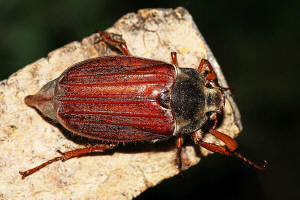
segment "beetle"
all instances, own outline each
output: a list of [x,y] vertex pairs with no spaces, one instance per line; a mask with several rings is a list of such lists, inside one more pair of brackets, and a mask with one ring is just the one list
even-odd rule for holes
[[[202,59],[197,69],[187,68],[179,68],[176,52],[171,52],[172,64],[160,61],[131,56],[126,44],[121,35],[106,32],[98,31],[99,37],[96,43],[101,41],[120,50],[125,55],[117,56],[108,56],[89,59],[75,64],[63,72],[58,78],[47,83],[37,94],[26,96],[24,100],[27,105],[36,108],[46,117],[58,122],[66,129],[76,135],[107,143],[64,152],[58,151],[61,155],[50,160],[34,168],[19,172],[23,178],[56,161],[63,161],[89,153],[111,149],[121,142],[126,143],[144,141],[159,141],[168,139],[172,137],[177,137],[176,142],[177,149],[178,167],[180,171],[182,167],[181,152],[184,135],[191,135],[195,144],[202,146],[208,150],[229,156],[234,156],[260,170],[266,169],[266,164],[258,165],[236,152],[237,144],[235,140],[223,133],[216,130],[217,124],[224,107],[225,99],[224,91],[228,89],[220,86],[216,74],[209,61]],[[202,141],[202,133],[198,131],[208,121],[213,122],[208,132],[224,142],[225,146],[220,146]]]

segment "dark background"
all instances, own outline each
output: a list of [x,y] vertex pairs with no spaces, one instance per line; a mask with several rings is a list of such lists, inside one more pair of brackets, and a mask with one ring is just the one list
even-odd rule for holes
[[270,165],[269,169],[263,172],[254,169],[243,164],[239,161],[218,155],[213,155],[206,158],[198,165],[184,172],[184,179],[177,177],[167,180],[142,194],[136,199],[228,199],[299,199],[299,144],[300,134],[297,128],[299,121],[299,99],[300,13],[300,1],[199,1],[195,0],[179,1],[98,1],[94,0],[84,1],[73,0],[57,1],[43,1],[0,0],[0,79],[6,79],[11,74],[20,68],[42,57],[47,57],[47,53],[72,41],[79,40],[91,34],[97,29],[103,30],[110,26],[119,18],[129,12],[134,12],[142,8],[175,8],[179,6],[185,7],[191,14],[222,67],[228,82],[235,90],[235,99],[241,112],[244,128],[243,132],[237,139],[240,151],[250,158],[259,162],[265,159],[269,161]]

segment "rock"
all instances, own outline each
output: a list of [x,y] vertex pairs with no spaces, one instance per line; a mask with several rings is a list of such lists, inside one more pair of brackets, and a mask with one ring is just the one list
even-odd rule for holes
[[[49,53],[47,58],[42,58],[18,71],[5,80],[0,82],[0,149],[1,153],[0,162],[0,199],[131,199],[137,196],[148,188],[156,185],[165,179],[174,176],[179,173],[175,161],[176,155],[175,140],[155,144],[147,143],[127,145],[99,155],[76,158],[63,162],[57,162],[22,180],[19,171],[26,170],[57,156],[56,150],[66,151],[82,147],[87,143],[94,142],[73,136],[60,127],[52,124],[47,121],[33,109],[25,105],[24,96],[36,93],[43,85],[59,76],[65,69],[73,64],[86,59],[106,55],[116,55],[120,52],[111,49],[102,43],[94,44],[98,36],[94,34],[78,42],[73,42]],[[180,7],[176,9],[146,9],[140,10],[136,13],[129,13],[116,22],[108,31],[121,34],[125,40],[131,53],[136,56],[171,62],[170,52],[175,50],[178,54],[179,66],[197,68],[202,57],[211,62],[217,73],[222,87],[228,86],[217,62],[194,23],[190,14],[184,8]],[[234,138],[242,129],[239,112],[231,97],[227,94],[224,119],[219,129]],[[195,146],[185,146],[183,150],[183,158],[184,170],[197,163],[201,160],[195,150]],[[217,139],[207,133],[205,141],[221,144]],[[208,150],[201,150],[203,156],[208,154]]]

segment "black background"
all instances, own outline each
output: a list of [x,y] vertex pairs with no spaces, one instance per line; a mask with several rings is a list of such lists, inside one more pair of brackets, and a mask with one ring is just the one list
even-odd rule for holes
[[241,111],[244,129],[242,134],[237,138],[240,150],[248,157],[257,161],[268,160],[270,164],[269,169],[263,172],[251,168],[234,159],[229,159],[219,155],[213,155],[206,158],[198,165],[184,172],[184,179],[177,177],[168,180],[140,195],[137,199],[221,199],[225,198],[236,199],[299,199],[299,134],[298,128],[299,120],[299,99],[300,13],[300,1],[199,1],[195,0],[159,1],[98,1],[94,0],[84,1],[73,0],[57,1],[41,1],[1,0],[0,5],[0,80],[5,79],[11,74],[20,68],[42,57],[47,57],[47,53],[72,41],[79,40],[89,35],[98,29],[103,30],[112,25],[115,21],[128,12],[134,12],[142,8],[175,8],[179,6],[185,7],[192,15],[195,21],[215,55],[221,66],[229,84],[235,89],[235,99]]

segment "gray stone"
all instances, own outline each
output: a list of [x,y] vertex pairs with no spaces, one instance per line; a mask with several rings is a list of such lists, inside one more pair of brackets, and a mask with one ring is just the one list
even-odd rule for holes
[[[58,127],[46,121],[33,109],[24,104],[24,96],[36,93],[43,85],[59,76],[65,69],[73,64],[86,59],[106,55],[117,55],[118,52],[107,48],[103,43],[93,44],[97,35],[93,34],[79,42],[73,42],[49,53],[47,58],[42,58],[35,62],[26,66],[0,83],[0,150],[1,154],[0,161],[0,199],[131,199],[137,196],[148,188],[156,185],[162,181],[179,173],[175,163],[176,153],[175,144],[168,143],[158,144],[136,144],[136,151],[134,145],[125,146],[101,155],[76,158],[63,162],[57,162],[22,180],[18,172],[29,169],[58,155],[55,150],[67,151],[85,146],[74,141],[64,135]],[[206,58],[212,63],[219,77],[221,85],[226,87],[227,85],[219,66],[193,21],[191,15],[183,8],[173,9],[148,9],[140,10],[136,13],[129,13],[116,22],[108,31],[121,34],[126,41],[130,52],[136,56],[171,62],[170,52],[175,50],[178,54],[178,61],[180,66],[197,68],[202,57]],[[224,119],[218,130],[234,137],[242,130],[239,113],[231,97],[227,95]],[[194,146],[185,146],[183,150],[183,158],[184,170],[200,162],[200,157],[196,155]],[[223,143],[207,133],[204,140],[212,143],[221,144]],[[208,151],[201,148],[202,156],[208,155]]]

